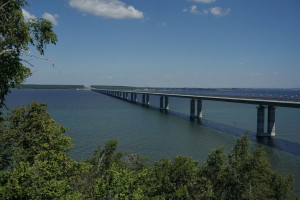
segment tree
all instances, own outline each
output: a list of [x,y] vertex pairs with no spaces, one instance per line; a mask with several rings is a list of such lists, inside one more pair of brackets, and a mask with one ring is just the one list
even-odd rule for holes
[[238,139],[237,142],[228,158],[228,164],[226,164],[226,156],[223,148],[219,148],[211,152],[208,157],[206,163],[200,167],[201,171],[200,176],[205,177],[211,185],[213,194],[211,199],[242,199],[246,200],[255,199],[295,199],[293,191],[293,179],[292,175],[284,175],[272,170],[269,159],[267,157],[262,147],[256,148],[251,152],[249,145],[248,134]]
[[36,48],[37,51],[42,55],[44,55],[44,50],[46,45],[51,43],[56,45],[57,37],[53,31],[51,22],[41,18],[40,19],[36,18],[25,21],[21,8],[29,5],[26,0],[0,0],[0,108],[4,105],[5,95],[9,92],[11,87],[15,87],[21,84],[27,77],[31,75],[31,71],[29,67],[25,66],[25,62],[28,66],[32,66],[32,64],[21,56],[27,56],[36,57],[48,60],[51,60],[32,54],[28,51],[31,46]]
[[[35,161],[36,156],[47,150],[50,155],[52,151],[54,153],[66,152],[70,150],[72,146],[70,137],[64,136],[65,128],[61,125],[56,125],[56,123],[47,112],[45,104],[38,104],[37,102],[33,102],[32,104],[26,107],[21,107],[12,111],[9,115],[7,119],[8,124],[1,135],[2,146],[6,147],[3,152],[6,156],[2,156],[2,152],[0,152],[0,160],[3,160],[2,164],[0,165],[1,169],[13,168],[15,163],[18,163],[22,161],[27,162],[32,165]],[[44,157],[49,155],[45,154]]]
[[1,170],[5,170],[0,173],[0,199],[53,199],[66,198],[75,199],[79,198],[82,199],[82,195],[78,191],[74,191],[71,186],[73,180],[89,171],[90,165],[87,163],[73,161],[66,153],[71,149],[71,138],[63,134],[67,130],[61,125],[57,125],[56,123],[46,111],[46,105],[40,104],[34,102],[26,107],[21,107],[12,111],[7,120],[8,123],[4,131],[1,135],[1,146],[5,147],[4,152],[0,152]]

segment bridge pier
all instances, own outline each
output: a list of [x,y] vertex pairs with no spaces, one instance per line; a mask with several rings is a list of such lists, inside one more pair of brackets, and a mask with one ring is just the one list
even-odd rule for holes
[[202,101],[203,100],[199,99],[197,101],[197,118],[201,119],[202,117]]
[[268,136],[275,136],[275,107],[273,106],[268,106],[268,128],[267,130]]
[[265,111],[265,107],[263,105],[259,105],[261,106],[257,107],[257,136],[265,136],[264,131],[264,125]]
[[190,118],[195,118],[195,99],[191,99],[190,102]]
[[164,108],[167,112],[169,109],[169,105],[168,96],[165,96],[165,106]]
[[142,94],[142,105],[145,106],[145,94]]
[[138,94],[134,93],[134,103],[137,103],[137,95]]
[[133,101],[133,93],[131,93],[131,99],[129,100]]
[[149,106],[150,104],[150,97],[148,93],[146,96],[146,106]]
[[270,105],[268,107],[268,120],[267,129],[267,133],[264,132],[265,110],[265,106],[261,105],[258,107],[257,108],[257,136],[262,136],[271,137],[275,136],[275,107]]
[[163,110],[163,96],[160,96],[160,110]]

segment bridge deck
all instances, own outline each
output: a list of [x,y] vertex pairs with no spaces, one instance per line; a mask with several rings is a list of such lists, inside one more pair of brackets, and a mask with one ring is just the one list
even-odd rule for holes
[[154,92],[150,92],[126,90],[112,90],[98,89],[94,89],[92,90],[99,91],[104,91],[119,92],[123,92],[140,94],[144,94],[162,96],[174,97],[181,98],[198,99],[216,101],[220,101],[238,103],[251,104],[260,105],[264,105],[281,107],[300,108],[300,102],[298,101],[294,101],[283,99],[282,100],[274,99],[255,98],[251,97],[252,98],[244,97],[237,97],[219,96],[199,95],[184,94],[166,93]]

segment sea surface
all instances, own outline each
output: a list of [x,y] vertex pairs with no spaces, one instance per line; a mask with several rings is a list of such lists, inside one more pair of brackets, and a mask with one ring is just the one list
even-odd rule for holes
[[[209,151],[223,145],[227,154],[229,154],[236,141],[242,134],[249,132],[251,141],[251,147],[263,146],[272,164],[272,168],[286,174],[293,173],[295,177],[294,190],[300,195],[300,109],[276,107],[276,135],[274,139],[265,139],[259,140],[255,137],[257,109],[255,105],[210,101],[203,101],[203,121],[190,121],[188,117],[189,113],[189,99],[169,98],[170,110],[168,114],[157,110],[160,99],[156,96],[150,96],[151,107],[147,108],[142,106],[91,91],[75,90],[53,90],[29,89],[27,90],[14,90],[7,96],[6,104],[9,109],[13,109],[23,105],[27,105],[35,100],[39,102],[48,104],[48,112],[59,124],[63,124],[68,130],[66,134],[72,137],[75,145],[70,154],[75,160],[83,160],[92,155],[97,146],[104,145],[109,139],[118,139],[120,151],[130,151],[138,153],[149,158],[149,163],[167,157],[173,158],[179,154],[189,156],[201,163],[205,161]],[[182,89],[171,92],[194,94],[221,95],[266,97],[288,98],[297,101],[300,95],[300,90],[266,89],[257,90],[253,89],[225,90]],[[142,96],[138,95],[139,102]]]

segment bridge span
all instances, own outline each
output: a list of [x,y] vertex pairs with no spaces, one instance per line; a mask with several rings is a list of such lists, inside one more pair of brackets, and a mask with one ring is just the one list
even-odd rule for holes
[[[111,96],[128,101],[135,103],[137,103],[137,94],[142,95],[142,100],[141,105],[148,107],[150,104],[150,95],[160,96],[160,110],[169,111],[169,97],[185,98],[190,99],[190,118],[193,119],[197,118],[200,119],[203,117],[202,112],[202,100],[216,101],[220,101],[236,103],[251,104],[257,105],[257,131],[256,135],[260,137],[271,137],[275,136],[275,107],[281,107],[300,108],[300,102],[296,101],[276,99],[265,99],[257,98],[237,97],[218,96],[202,95],[180,94],[171,93],[151,92],[147,91],[127,90],[117,90],[95,89],[91,89],[93,91]],[[264,129],[265,119],[265,111],[266,107],[268,111],[267,126],[267,133]]]

